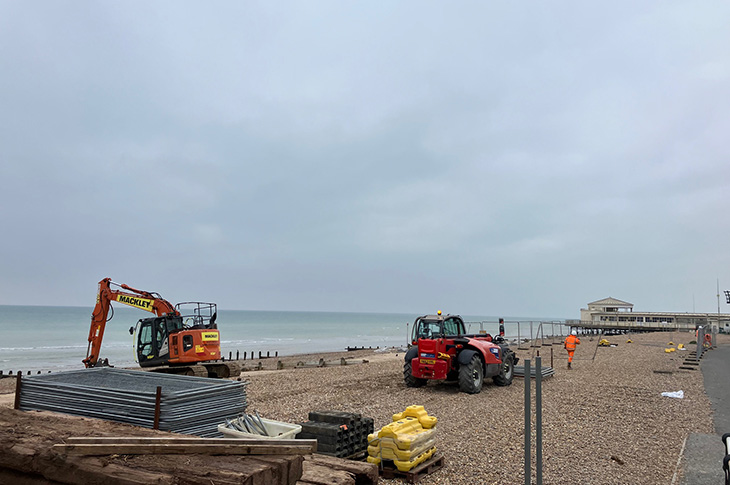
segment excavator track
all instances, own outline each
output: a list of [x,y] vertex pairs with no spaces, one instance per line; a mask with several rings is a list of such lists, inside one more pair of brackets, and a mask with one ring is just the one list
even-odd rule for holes
[[184,368],[188,370],[186,370],[185,375],[199,377],[204,377],[206,378],[210,376],[206,367],[202,365],[194,365]]
[[201,363],[207,370],[209,377],[218,378],[227,378],[240,376],[241,372],[241,366],[236,362],[232,362],[219,362]]
[[227,378],[240,376],[241,372],[241,366],[236,362],[204,362],[199,364],[180,366],[164,366],[143,368],[143,370],[153,372],[181,375],[210,378]]
[[152,372],[199,377],[209,377],[208,370],[203,365],[195,364],[197,365],[183,366],[164,366],[143,368],[142,370]]

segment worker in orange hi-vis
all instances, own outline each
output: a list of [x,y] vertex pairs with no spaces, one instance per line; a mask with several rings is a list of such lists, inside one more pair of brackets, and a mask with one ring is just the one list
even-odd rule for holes
[[564,346],[568,353],[568,369],[572,369],[572,362],[575,351],[578,344],[580,344],[580,340],[577,336],[577,330],[572,330],[570,335],[565,339]]

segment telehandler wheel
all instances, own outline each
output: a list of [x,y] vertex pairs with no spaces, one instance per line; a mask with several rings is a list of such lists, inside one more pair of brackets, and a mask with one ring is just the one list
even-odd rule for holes
[[493,381],[495,385],[500,386],[508,386],[512,383],[514,375],[514,356],[510,351],[505,357],[501,370],[500,374],[493,377]]
[[461,391],[471,394],[475,394],[481,391],[483,383],[483,368],[481,360],[477,354],[475,354],[467,365],[461,365],[459,369],[459,387]]
[[412,366],[410,362],[406,362],[404,366],[404,380],[407,387],[413,387],[415,388],[424,386],[428,383],[426,379],[418,378],[413,377],[412,372]]

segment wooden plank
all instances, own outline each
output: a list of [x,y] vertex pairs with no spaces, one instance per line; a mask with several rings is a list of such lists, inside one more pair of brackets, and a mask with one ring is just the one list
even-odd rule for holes
[[153,430],[159,430],[160,411],[161,403],[161,386],[157,386],[156,391],[155,406],[154,415]]
[[22,377],[22,372],[18,371],[16,383],[16,386],[14,402],[14,409],[19,411],[20,405],[21,391],[22,385],[21,381]]
[[[291,485],[301,478],[304,455],[244,455],[214,456],[203,454],[173,455],[120,455],[78,456],[60,455],[51,451],[53,443],[61,443],[67,436],[83,436],[90,431],[89,422],[83,418],[57,415],[53,413],[23,412],[0,406],[0,484],[25,483],[16,479],[19,473],[23,479],[37,477],[45,483],[62,483],[70,485],[150,485],[212,484],[219,485]],[[94,422],[93,432],[110,436],[118,435],[159,437],[163,436],[178,437],[182,436],[102,421]],[[17,476],[3,476],[12,472]]]
[[310,456],[312,455],[283,456],[261,455],[247,457],[247,462],[255,460],[262,463],[269,464],[269,466],[275,466],[281,470],[281,479],[282,483],[290,484],[294,484],[301,478],[303,471],[304,456]]
[[321,469],[325,468],[330,470],[349,473],[354,478],[354,482],[360,485],[373,485],[378,483],[379,472],[377,465],[363,461],[356,461],[328,456],[316,453],[305,457],[302,478],[301,480],[317,483],[319,479],[321,483],[328,483],[328,482],[318,475],[323,473]]
[[66,444],[131,444],[204,444],[233,446],[244,445],[271,445],[294,446],[298,447],[309,446],[313,452],[316,452],[317,439],[250,439],[228,438],[209,438],[187,437],[132,437],[70,437],[65,440]]
[[257,445],[201,444],[184,444],[163,443],[159,444],[57,444],[52,447],[55,452],[68,455],[82,455],[86,456],[120,454],[129,455],[164,454],[194,454],[227,455],[301,455],[312,453],[311,446],[275,445],[277,444]]
[[305,463],[301,477],[297,484],[318,485],[356,485],[356,481],[354,476],[346,471],[333,469],[327,466],[321,465],[314,463]]

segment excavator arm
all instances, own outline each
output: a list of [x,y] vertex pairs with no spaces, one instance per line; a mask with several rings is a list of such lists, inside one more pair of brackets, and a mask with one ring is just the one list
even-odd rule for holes
[[[87,368],[97,366],[99,359],[99,355],[110,308],[113,301],[137,308],[161,316],[168,314],[179,315],[179,313],[171,303],[164,299],[158,294],[135,289],[125,284],[119,285],[112,282],[110,278],[105,278],[99,282],[96,303],[91,319],[91,324],[88,338],[87,357],[82,361]],[[112,289],[112,285],[128,291]]]

